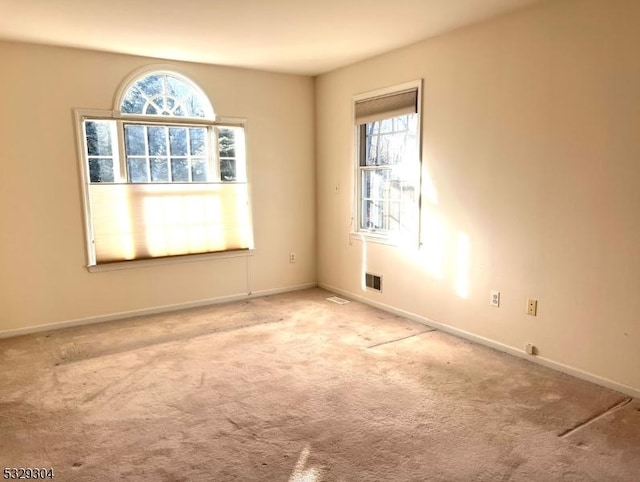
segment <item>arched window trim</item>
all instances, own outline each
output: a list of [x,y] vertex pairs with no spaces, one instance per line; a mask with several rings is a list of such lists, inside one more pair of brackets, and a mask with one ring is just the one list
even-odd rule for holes
[[[84,206],[87,248],[87,266],[90,271],[110,270],[191,259],[244,256],[253,252],[253,233],[247,172],[245,132],[248,119],[236,117],[216,117],[210,99],[196,83],[170,66],[153,65],[134,71],[121,84],[114,95],[114,110],[74,109],[76,124]],[[146,76],[167,73],[192,87],[201,98],[201,108],[207,117],[186,117],[178,115],[151,115],[122,113],[120,107],[129,89]]]
[[[180,122],[200,122],[205,121],[216,122],[217,120],[214,108],[208,96],[200,86],[189,77],[179,72],[173,66],[166,64],[159,64],[151,66],[146,66],[131,73],[121,84],[115,94],[113,114],[115,118],[122,117],[134,119],[138,118],[143,119],[161,119]],[[199,96],[202,102],[205,113],[205,117],[171,116],[159,114],[155,115],[149,114],[135,114],[125,113],[121,111],[121,107],[129,90],[135,87],[135,84],[142,79],[152,75],[167,75],[175,77],[191,87]]]

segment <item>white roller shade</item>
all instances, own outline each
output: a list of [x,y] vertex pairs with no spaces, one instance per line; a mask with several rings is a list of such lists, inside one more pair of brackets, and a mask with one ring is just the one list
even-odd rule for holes
[[104,184],[89,185],[89,194],[92,219],[96,264],[180,255],[249,249],[253,249],[253,237],[248,198],[248,186],[244,183],[170,184]]

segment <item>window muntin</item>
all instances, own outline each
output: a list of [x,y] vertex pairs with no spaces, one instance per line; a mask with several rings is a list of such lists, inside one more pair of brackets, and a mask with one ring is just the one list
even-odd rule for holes
[[82,161],[89,260],[89,266],[122,261],[227,251],[253,249],[253,238],[246,173],[244,125],[242,121],[235,120],[231,123],[215,120],[211,106],[205,95],[187,79],[165,72],[157,72],[139,78],[125,90],[115,112],[76,111],[82,142]]
[[419,151],[419,88],[416,82],[410,88],[366,96],[356,101],[355,112],[357,131],[357,195],[356,200],[357,224],[356,228],[359,233],[394,242],[409,239],[417,241],[419,221],[420,166]]

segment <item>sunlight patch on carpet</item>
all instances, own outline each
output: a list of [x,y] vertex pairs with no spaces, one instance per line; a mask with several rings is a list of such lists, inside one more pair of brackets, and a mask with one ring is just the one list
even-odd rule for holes
[[288,482],[317,482],[319,479],[319,471],[314,468],[304,469],[310,452],[307,445],[302,451],[297,462],[293,472]]

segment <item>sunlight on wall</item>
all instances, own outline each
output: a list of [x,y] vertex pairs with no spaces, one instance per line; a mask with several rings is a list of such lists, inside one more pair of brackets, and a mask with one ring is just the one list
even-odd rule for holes
[[248,200],[248,194],[244,197],[239,195],[236,199],[236,207],[235,205],[237,216],[240,218],[244,217],[243,222],[239,223],[238,228],[239,239],[246,240],[247,248],[252,249],[254,248],[252,213],[250,207],[249,198]]
[[426,211],[423,217],[423,223],[422,228],[424,233],[422,247],[421,257],[425,268],[430,275],[439,280],[443,279],[446,251],[446,229],[444,221],[441,216],[431,211]]
[[425,166],[422,179],[423,184],[422,197],[431,204],[422,203],[421,245],[419,259],[427,273],[437,280],[442,281],[450,274],[456,294],[462,298],[469,298],[469,272],[470,266],[471,244],[469,237],[466,233],[458,230],[455,236],[451,227],[447,225],[446,219],[442,212],[442,208],[438,206],[438,196],[434,181]]
[[361,235],[362,253],[362,259],[361,264],[362,268],[361,277],[361,287],[362,291],[366,291],[366,283],[367,261],[367,243],[365,238]]
[[438,205],[438,197],[437,193],[433,179],[429,173],[425,171],[422,181],[423,181],[423,197],[434,205]]
[[458,230],[457,239],[457,248],[455,274],[455,292],[462,298],[468,298],[469,294],[469,276],[470,254],[470,241],[468,235]]
[[[389,239],[405,263],[418,266],[434,279],[443,283],[451,284],[455,293],[460,297],[465,299],[469,298],[470,288],[469,274],[471,259],[471,242],[469,237],[466,233],[451,226],[443,212],[443,208],[439,204],[438,194],[433,179],[425,168],[422,178],[423,185],[421,195],[423,199],[420,226],[420,242],[417,246],[415,232],[400,233],[393,239]],[[368,270],[368,252],[367,239],[363,234],[360,238],[361,244],[361,291],[366,292],[366,274]]]
[[301,453],[294,469],[290,477],[288,482],[315,482],[319,481],[319,472],[316,468],[311,468],[305,469],[305,466],[310,453],[309,447],[307,445],[301,452]]

